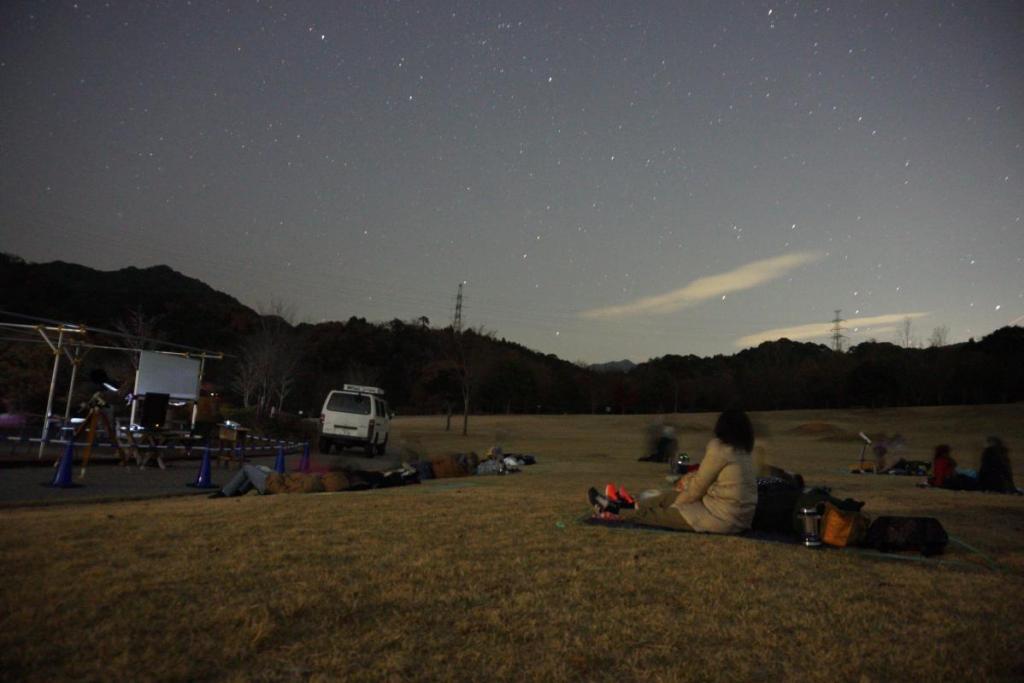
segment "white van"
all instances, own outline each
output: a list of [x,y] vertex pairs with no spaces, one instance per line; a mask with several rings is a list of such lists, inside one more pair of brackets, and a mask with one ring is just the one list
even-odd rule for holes
[[321,433],[319,440],[320,453],[329,453],[333,444],[339,452],[347,446],[363,447],[368,455],[384,455],[388,441],[391,415],[382,389],[375,387],[345,384],[341,390],[331,390],[326,398],[320,415]]

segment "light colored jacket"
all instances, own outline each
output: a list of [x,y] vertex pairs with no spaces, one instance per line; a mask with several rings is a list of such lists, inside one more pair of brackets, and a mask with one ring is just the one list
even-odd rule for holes
[[708,444],[698,470],[686,478],[685,487],[673,504],[681,513],[688,524],[696,531],[714,533],[739,533],[750,528],[757,502],[757,487],[751,455],[713,438]]

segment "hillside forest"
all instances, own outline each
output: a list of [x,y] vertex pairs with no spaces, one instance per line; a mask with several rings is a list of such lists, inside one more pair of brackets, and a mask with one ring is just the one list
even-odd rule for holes
[[[837,352],[821,344],[778,339],[734,354],[708,357],[673,353],[644,362],[590,366],[537,352],[481,328],[457,331],[425,318],[377,322],[358,317],[316,324],[295,323],[281,304],[259,313],[203,283],[164,266],[105,272],[66,262],[28,263],[13,255],[0,255],[0,311],[117,330],[129,340],[136,336],[226,352],[226,359],[208,363],[204,388],[232,405],[263,411],[317,414],[327,392],[349,382],[383,387],[400,413],[666,413],[715,410],[737,405],[749,410],[902,406],[1017,402],[1024,399],[1024,327],[1003,327],[982,338],[954,344],[904,345],[871,340]],[[44,412],[53,356],[46,344],[15,342],[0,334],[0,397],[11,411]],[[132,375],[127,353],[94,352],[83,362],[83,376],[100,367],[124,385]],[[92,389],[82,383],[83,398]]]

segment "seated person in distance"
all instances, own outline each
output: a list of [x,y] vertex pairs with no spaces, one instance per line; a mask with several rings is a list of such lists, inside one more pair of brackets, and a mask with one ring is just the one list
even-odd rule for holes
[[951,450],[949,445],[942,444],[935,447],[933,455],[932,468],[932,474],[928,479],[928,484],[937,487],[947,487],[957,475],[956,471],[957,463],[951,456]]

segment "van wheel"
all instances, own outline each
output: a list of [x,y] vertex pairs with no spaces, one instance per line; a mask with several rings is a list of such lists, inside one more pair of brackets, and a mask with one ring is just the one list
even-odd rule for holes
[[388,442],[388,436],[386,436],[383,442],[379,444],[377,444],[376,449],[376,455],[380,456],[385,455],[386,451],[386,447]]
[[318,444],[318,449],[321,454],[329,454],[332,445],[330,440],[324,438],[320,438]]

